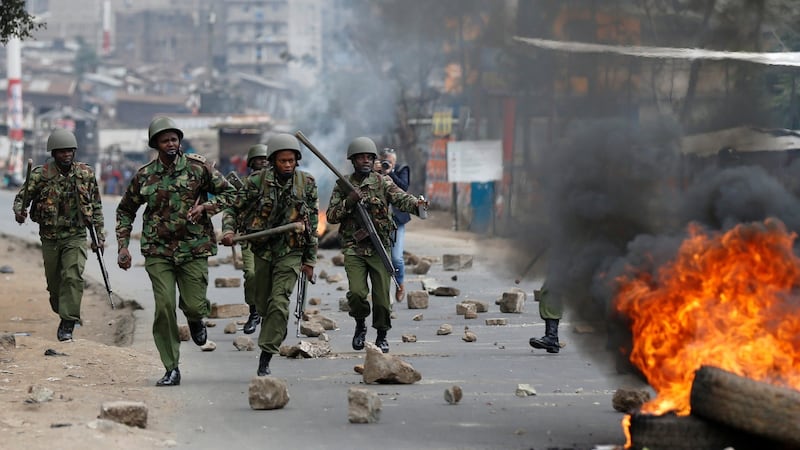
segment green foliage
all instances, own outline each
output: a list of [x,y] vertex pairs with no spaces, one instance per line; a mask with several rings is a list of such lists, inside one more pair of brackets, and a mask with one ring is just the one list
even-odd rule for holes
[[0,7],[0,43],[6,44],[11,37],[18,37],[22,39],[28,38],[32,36],[32,32],[46,27],[45,23],[39,23],[35,22],[34,17],[27,12],[25,8],[25,0],[2,0]]

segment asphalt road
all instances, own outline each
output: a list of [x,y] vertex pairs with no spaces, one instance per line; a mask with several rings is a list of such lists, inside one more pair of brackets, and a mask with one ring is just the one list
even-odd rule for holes
[[[427,274],[442,285],[456,287],[462,292],[459,297],[432,297],[427,310],[409,310],[405,302],[394,305],[397,317],[389,334],[390,350],[421,372],[422,380],[414,385],[365,385],[352,367],[363,362],[364,353],[351,350],[350,345],[354,323],[345,312],[338,311],[338,301],[345,295],[346,281],[332,285],[322,280],[309,288],[309,296],[322,298],[321,312],[336,321],[340,329],[328,332],[334,355],[328,358],[295,360],[276,356],[271,364],[272,374],[289,382],[290,401],[284,409],[269,411],[250,410],[247,395],[249,381],[255,376],[259,352],[238,352],[232,345],[235,335],[224,335],[222,329],[231,319],[219,319],[217,328],[209,328],[209,338],[218,345],[215,352],[201,352],[192,342],[183,342],[181,360],[182,386],[162,389],[180,408],[170,419],[179,448],[206,449],[292,448],[321,449],[361,448],[418,449],[588,449],[626,442],[620,424],[623,415],[611,408],[612,393],[619,387],[643,387],[642,383],[629,375],[618,375],[611,364],[604,364],[605,336],[601,333],[579,334],[568,316],[561,322],[560,337],[568,345],[556,356],[529,347],[528,338],[543,335],[544,328],[531,294],[522,314],[503,314],[493,302],[507,289],[518,286],[530,294],[542,283],[527,279],[516,285],[513,274],[494,274],[500,264],[481,245],[481,241],[466,233],[431,232],[411,222],[407,231],[406,250],[419,255],[441,258],[442,254],[474,254],[473,268],[457,272],[444,271],[440,262]],[[116,267],[116,241],[111,236],[106,260],[115,294],[135,300],[145,309],[136,313],[135,348],[156,353],[151,334],[153,301],[149,280],[140,262],[138,240],[130,247],[135,266],[126,273]],[[347,389],[353,386],[366,387],[378,394],[384,404],[379,424],[349,424],[348,419]],[[37,241],[37,226],[29,222],[22,226],[15,223],[10,210],[14,192],[0,190],[0,232]],[[242,288],[214,288],[213,278],[240,275],[230,264],[210,268],[208,297],[219,304],[242,303]],[[491,310],[470,321],[455,314],[455,304],[466,298],[488,301]],[[330,260],[339,250],[322,250],[318,270],[344,274],[344,268],[332,266]],[[465,396],[457,406],[445,402],[443,392],[451,385],[461,385]],[[105,202],[108,235],[113,236],[115,200]],[[535,396],[516,397],[517,384],[529,384],[538,392]],[[436,336],[436,330],[442,323],[450,323],[455,331],[449,336]],[[407,290],[421,289],[418,275],[407,274]],[[462,342],[464,325],[477,334],[477,343]],[[101,280],[97,263],[87,262],[87,276]],[[507,326],[486,326],[485,318],[506,318]],[[401,343],[401,334],[416,334],[417,343]],[[285,343],[295,344],[293,317]],[[220,256],[230,256],[230,248],[220,247]],[[417,313],[425,315],[422,321],[410,320]],[[376,331],[370,329],[367,339],[374,340]],[[153,373],[153,383],[164,373]]]

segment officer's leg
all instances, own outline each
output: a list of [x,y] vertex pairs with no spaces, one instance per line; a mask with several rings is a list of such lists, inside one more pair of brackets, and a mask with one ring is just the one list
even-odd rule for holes
[[531,338],[528,342],[533,348],[544,349],[549,353],[559,353],[560,349],[560,344],[558,338],[558,325],[563,313],[563,305],[560,298],[553,295],[543,286],[539,303],[539,310],[540,316],[545,322],[545,335],[539,339]]
[[256,284],[253,252],[247,247],[243,247],[241,252],[243,267],[244,289],[244,297],[246,303],[249,307],[249,315],[243,329],[244,334],[250,334],[254,333],[260,322],[260,317],[256,309],[254,300]]
[[52,311],[59,315],[59,294],[61,282],[61,261],[59,247],[57,241],[42,238],[42,252],[47,288],[49,295],[49,301]]
[[378,255],[373,255],[367,259],[367,266],[372,287],[373,319],[372,327],[377,329],[377,334],[376,345],[386,354],[389,350],[388,342],[386,339],[387,332],[391,327],[391,308],[389,292],[390,286],[390,276]]
[[145,268],[151,280],[155,304],[153,331],[154,342],[167,372],[178,368],[180,343],[178,331],[176,308],[176,269],[173,263],[164,258],[147,256],[145,260]]
[[265,376],[270,374],[269,364],[273,354],[265,349],[269,340],[270,331],[266,325],[269,319],[268,314],[273,281],[272,275],[273,269],[273,260],[264,259],[255,254],[254,263],[255,278],[258,282],[255,288],[255,293],[254,300],[257,312],[261,318],[261,327],[259,332],[258,343],[261,350],[257,372],[257,376]]
[[201,257],[176,265],[176,280],[181,299],[180,307],[186,317],[190,330],[191,336],[196,345],[203,346],[207,340],[207,332],[203,320],[210,312],[210,303],[207,297],[208,275],[208,261],[206,257]]
[[[301,254],[294,252],[276,260],[273,265],[271,293],[267,303],[267,313],[264,319],[259,339],[259,346],[262,351],[273,355],[279,352],[279,348],[286,336],[290,300],[294,286],[297,282],[301,260]],[[259,367],[259,372],[269,372],[268,366],[270,357],[266,357],[266,367]]]
[[87,258],[86,243],[85,237],[78,237],[62,240],[60,256],[61,278],[61,285],[59,295],[59,312],[62,319],[67,322],[76,322],[81,323],[80,316],[80,309],[82,297],[84,289],[84,281],[83,274]]
[[356,325],[352,345],[353,349],[358,350],[363,349],[366,337],[367,329],[365,323],[365,319],[370,313],[370,305],[367,299],[369,292],[367,281],[368,272],[366,258],[361,256],[353,255],[345,255],[344,261],[344,265],[348,280],[348,290],[346,297],[348,301],[349,310],[349,315],[355,319]]

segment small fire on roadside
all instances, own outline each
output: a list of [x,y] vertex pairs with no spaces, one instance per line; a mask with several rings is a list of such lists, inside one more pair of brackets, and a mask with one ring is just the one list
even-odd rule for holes
[[618,278],[619,289],[614,301],[614,308],[630,321],[632,334],[632,344],[629,359],[646,377],[657,396],[642,407],[642,413],[661,415],[672,411],[680,415],[690,415],[690,394],[695,371],[702,365],[711,365],[759,381],[800,389],[800,280],[800,260],[792,249],[797,234],[789,232],[779,220],[769,219],[763,222],[739,225],[726,232],[709,232],[696,225],[689,226],[689,236],[682,244],[674,260],[660,268],[655,275],[632,269],[633,274]]

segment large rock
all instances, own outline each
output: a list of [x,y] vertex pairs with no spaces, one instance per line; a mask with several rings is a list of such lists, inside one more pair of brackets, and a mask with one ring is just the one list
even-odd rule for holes
[[309,317],[309,321],[315,322],[321,325],[324,330],[336,330],[337,326],[336,321],[325,316],[320,314],[316,314]]
[[243,303],[237,304],[227,304],[219,305],[216,303],[212,303],[209,318],[226,318],[246,316],[249,315],[249,306]]
[[460,295],[460,290],[454,287],[440,286],[430,291],[431,295],[437,296],[454,297]]
[[408,309],[427,309],[429,305],[429,295],[427,291],[409,291],[407,294],[407,305]]
[[430,269],[432,264],[430,260],[425,259],[421,259],[417,264],[413,266],[412,271],[413,274],[422,275],[427,274]]
[[269,376],[252,377],[249,387],[249,393],[248,398],[251,409],[258,410],[269,410],[282,408],[289,402],[288,384],[284,380]]
[[314,321],[302,321],[300,328],[300,333],[308,337],[317,337],[325,333],[325,329],[321,323]]
[[14,333],[8,333],[0,335],[0,350],[5,351],[11,351],[16,349],[16,339]]
[[501,312],[506,313],[522,313],[523,311],[525,296],[524,292],[515,292],[504,292],[501,299],[499,304]]
[[377,394],[365,388],[353,387],[348,389],[348,419],[350,423],[375,423],[379,421],[382,403]]
[[144,403],[131,401],[110,401],[102,404],[99,419],[105,419],[131,426],[142,428],[146,428],[147,424],[148,408]]
[[365,346],[366,350],[366,354],[364,366],[363,381],[367,384],[379,383],[384,384],[412,384],[422,379],[421,374],[417,371],[408,363],[395,356],[383,353],[378,347],[368,341]]
[[241,278],[237,277],[221,277],[215,279],[215,287],[220,288],[235,287],[237,288],[241,286]]
[[321,340],[311,342],[309,341],[302,341],[293,346],[289,346],[285,345],[280,347],[279,354],[288,358],[317,358],[331,354],[331,348],[328,342]]
[[237,336],[233,342],[233,346],[239,351],[252,351],[256,349],[256,345],[252,338],[248,336]]
[[466,299],[468,300],[464,300],[460,303],[471,304],[475,305],[476,311],[478,313],[483,313],[488,312],[489,308],[489,304],[486,302],[478,300],[472,299]]
[[461,255],[444,254],[442,257],[443,267],[445,271],[456,271],[461,270],[468,269],[472,267],[473,259],[473,255],[459,254]]

